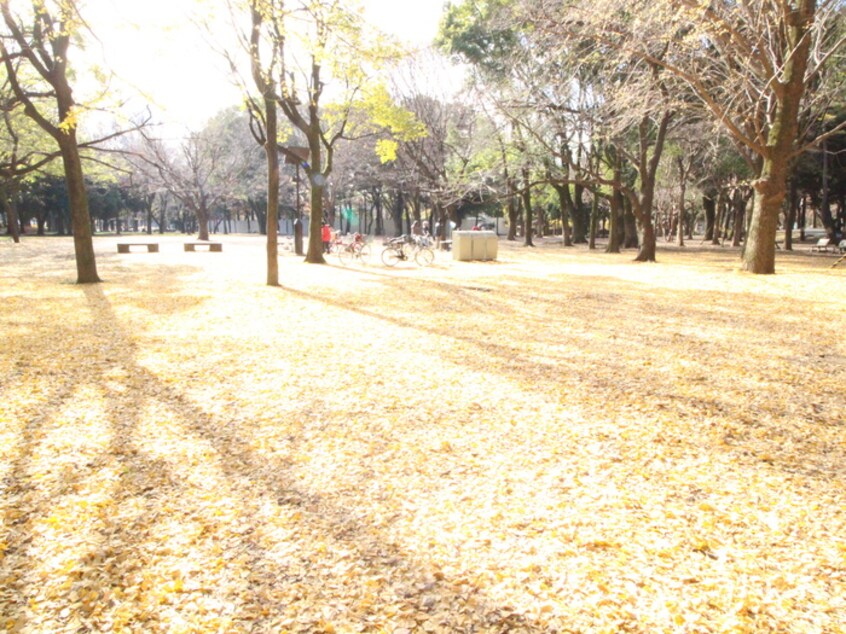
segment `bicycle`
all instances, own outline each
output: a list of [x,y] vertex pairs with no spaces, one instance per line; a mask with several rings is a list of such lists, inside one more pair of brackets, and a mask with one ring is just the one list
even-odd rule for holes
[[401,261],[413,261],[419,266],[429,266],[434,260],[434,253],[429,246],[428,241],[425,237],[419,237],[404,235],[388,241],[381,255],[381,259],[386,266],[392,267]]
[[362,263],[366,263],[369,259],[371,254],[370,245],[365,242],[364,237],[360,234],[355,234],[352,241],[348,243],[337,240],[333,243],[334,251],[343,265],[347,266],[352,262],[357,260]]

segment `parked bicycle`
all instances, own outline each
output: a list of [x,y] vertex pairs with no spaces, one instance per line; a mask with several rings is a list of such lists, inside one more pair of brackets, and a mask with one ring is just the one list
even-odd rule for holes
[[369,259],[371,254],[370,245],[366,243],[364,236],[359,233],[353,234],[352,241],[347,242],[338,237],[332,245],[332,252],[337,254],[342,264],[346,266],[356,261],[362,263],[366,263]]
[[430,240],[424,236],[416,236],[404,235],[388,241],[382,253],[381,258],[384,264],[390,267],[394,266],[401,261],[413,261],[420,266],[429,266],[434,260],[434,253],[430,247]]

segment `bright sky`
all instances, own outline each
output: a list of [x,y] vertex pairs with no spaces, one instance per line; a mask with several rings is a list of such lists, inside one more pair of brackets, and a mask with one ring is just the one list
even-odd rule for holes
[[[115,84],[115,89],[125,92],[123,85],[127,84],[146,95],[157,108],[157,116],[169,123],[181,127],[197,128],[219,110],[240,100],[240,92],[232,84],[224,61],[191,23],[189,16],[202,4],[225,11],[224,0],[88,0],[84,13],[98,38],[107,64],[120,78],[122,84]],[[368,21],[385,31],[415,45],[426,45],[434,38],[443,8],[444,0],[362,0]],[[136,110],[147,101],[138,100]]]

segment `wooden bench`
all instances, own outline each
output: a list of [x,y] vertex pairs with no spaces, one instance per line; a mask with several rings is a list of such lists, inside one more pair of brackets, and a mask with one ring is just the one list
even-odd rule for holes
[[197,250],[196,247],[207,247],[206,251],[207,250],[211,252],[222,252],[222,243],[216,242],[185,242],[184,245],[184,251],[189,252],[189,251],[193,252]]
[[138,243],[118,243],[117,246],[118,253],[129,253],[132,247],[146,247],[147,252],[159,252],[159,243],[154,243],[140,242]]
[[831,242],[834,242],[827,237],[821,238],[817,241],[816,245],[811,248],[811,252],[823,252],[828,253],[830,248],[834,246]]

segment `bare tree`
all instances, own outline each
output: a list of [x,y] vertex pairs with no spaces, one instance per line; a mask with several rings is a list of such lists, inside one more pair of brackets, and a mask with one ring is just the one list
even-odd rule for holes
[[776,231],[791,161],[816,140],[800,141],[811,138],[800,131],[800,115],[805,108],[816,109],[833,95],[826,87],[828,77],[824,70],[845,41],[831,25],[844,19],[842,3],[836,0],[783,2],[779,0],[753,0],[749,2],[702,2],[698,0],[597,0],[589,6],[564,0],[547,0],[539,3],[547,32],[556,32],[569,41],[589,39],[602,45],[605,51],[660,67],[677,80],[673,92],[685,93],[731,136],[755,171],[754,202],[743,258],[743,268],[754,273],[774,273]]
[[249,158],[232,138],[232,134],[247,135],[247,130],[237,125],[239,121],[229,121],[229,111],[223,111],[201,131],[189,134],[177,149],[172,149],[160,140],[144,135],[144,148],[135,154],[135,158],[156,171],[163,187],[193,213],[197,221],[199,240],[208,240],[211,214],[215,207],[227,200],[247,166]]

